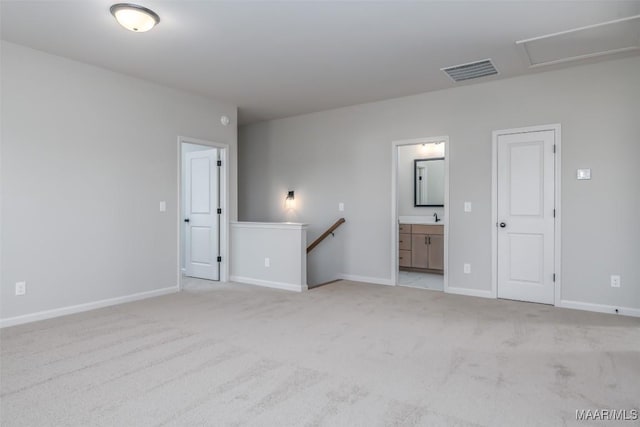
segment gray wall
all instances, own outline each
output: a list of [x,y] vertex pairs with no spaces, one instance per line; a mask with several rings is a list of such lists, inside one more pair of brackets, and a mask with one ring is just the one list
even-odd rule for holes
[[[231,281],[246,283],[300,292],[307,289],[306,258],[305,250],[307,246],[305,225],[292,223],[261,223],[237,222],[231,224],[231,246],[230,250],[231,266]],[[270,265],[265,265],[267,257]]]
[[[240,129],[239,216],[241,220],[286,220],[281,204],[286,188],[304,196],[297,207],[296,220],[310,223],[309,241],[340,214],[337,210],[338,202],[345,201],[347,222],[329,245],[338,246],[327,259],[309,256],[310,283],[318,280],[310,272],[319,270],[390,280],[391,142],[395,140],[444,135],[450,136],[450,286],[489,291],[491,268],[491,130],[555,123],[562,123],[562,215],[563,299],[636,308],[640,307],[640,175],[637,170],[640,159],[640,57],[634,57],[429,93],[249,125]],[[576,168],[592,167],[592,181],[576,181]],[[609,286],[609,274],[622,274],[622,288],[614,289]],[[464,200],[473,202],[473,213],[463,213]],[[472,264],[472,274],[463,274],[463,263]]]
[[[73,61],[4,42],[2,46],[2,145],[1,172],[2,198],[1,317],[5,318],[175,286],[178,269],[177,254],[177,176],[178,134],[230,144],[231,203],[230,218],[236,217],[236,108]],[[15,281],[27,281],[27,296],[14,297]],[[218,120],[223,113],[232,119],[231,126],[223,127]],[[160,200],[167,201],[167,213],[159,213]]]

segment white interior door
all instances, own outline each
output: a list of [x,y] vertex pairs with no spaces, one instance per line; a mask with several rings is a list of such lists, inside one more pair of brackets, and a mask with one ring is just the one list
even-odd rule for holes
[[219,280],[219,265],[218,261],[219,249],[219,217],[218,213],[219,201],[219,179],[217,167],[218,151],[216,148],[186,153],[185,178],[185,207],[184,211],[185,233],[185,274],[188,276],[212,280]]
[[555,135],[554,130],[499,135],[497,142],[497,166],[498,170],[497,207],[498,216],[497,263],[498,276],[497,295],[502,298],[550,304],[554,303],[554,217],[555,157],[554,153]]

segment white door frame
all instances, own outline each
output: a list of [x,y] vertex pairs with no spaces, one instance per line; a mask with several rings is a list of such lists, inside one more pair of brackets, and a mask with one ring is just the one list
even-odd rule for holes
[[499,136],[504,135],[519,133],[546,131],[554,131],[555,137],[555,145],[554,194],[554,200],[556,212],[554,224],[554,270],[555,274],[554,293],[554,306],[561,306],[561,285],[562,281],[561,254],[561,147],[561,124],[546,125],[500,130],[492,131],[492,195],[491,199],[492,211],[492,221],[491,225],[492,229],[492,269],[491,294],[493,298],[497,298],[498,266],[498,250],[497,246],[498,234],[497,224],[498,222],[498,211],[497,207],[498,197],[498,167],[497,163],[498,155],[498,149],[497,144]]
[[182,289],[182,272],[181,265],[182,255],[181,235],[183,227],[182,184],[183,173],[182,168],[182,143],[189,143],[218,149],[220,153],[220,158],[222,162],[222,168],[220,178],[220,198],[222,206],[219,235],[220,241],[220,255],[222,259],[220,266],[220,282],[227,282],[229,275],[229,218],[228,214],[229,206],[229,174],[228,161],[229,145],[225,144],[188,137],[178,135],[177,142],[178,181],[177,190],[178,201],[177,206],[177,228],[178,232],[177,245],[177,272],[178,270],[177,282],[180,289]]
[[398,191],[397,187],[398,183],[398,147],[403,146],[441,142],[445,142],[444,151],[445,166],[444,193],[444,256],[444,275],[443,279],[444,287],[444,292],[449,293],[449,284],[448,280],[449,262],[448,250],[449,244],[449,229],[450,225],[449,216],[449,154],[450,142],[448,136],[439,136],[392,141],[392,168],[391,221],[391,277],[390,284],[394,286],[398,286]]

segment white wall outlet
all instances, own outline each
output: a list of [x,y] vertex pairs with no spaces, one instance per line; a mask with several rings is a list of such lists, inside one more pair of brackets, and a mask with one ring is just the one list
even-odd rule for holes
[[266,257],[264,260],[264,266],[266,267],[270,267],[270,258]]
[[471,212],[472,210],[472,203],[470,202],[464,202],[464,212]]
[[618,275],[611,275],[610,279],[610,283],[611,287],[618,288],[621,286],[621,277]]
[[162,212],[166,212],[166,201],[160,201],[159,206],[159,211]]
[[16,282],[15,287],[15,295],[17,296],[21,296],[26,294],[26,282],[22,281],[23,282]]
[[467,263],[465,263],[463,267],[463,270],[465,274],[470,274],[471,272],[471,265]]
[[344,203],[342,202],[340,202],[338,207],[339,211],[344,211]]

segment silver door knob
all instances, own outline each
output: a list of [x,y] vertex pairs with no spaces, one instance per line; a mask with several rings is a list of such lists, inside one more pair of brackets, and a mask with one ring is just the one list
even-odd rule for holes
[[498,225],[502,228],[505,228],[506,227],[506,223],[505,222],[502,222]]

